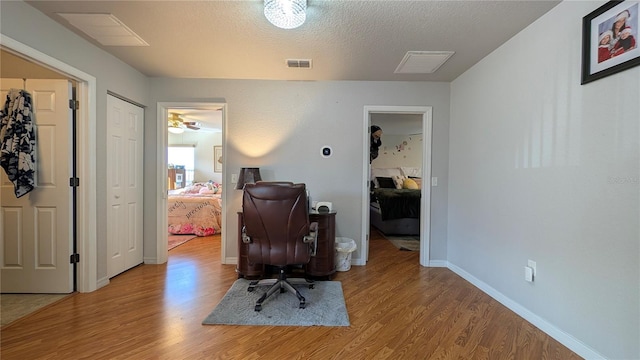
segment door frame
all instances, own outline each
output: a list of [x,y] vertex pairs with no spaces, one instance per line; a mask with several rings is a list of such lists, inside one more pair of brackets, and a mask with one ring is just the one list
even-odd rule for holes
[[[222,143],[223,151],[222,172],[224,180],[226,169],[226,140],[225,129],[227,108],[227,104],[219,102],[190,102],[183,101],[179,102],[157,102],[157,130],[156,135],[157,153],[161,155],[157,157],[157,172],[156,176],[159,192],[158,206],[156,210],[157,235],[156,252],[156,264],[165,263],[168,259],[168,200],[167,167],[168,129],[166,125],[169,114],[169,109],[193,109],[218,111],[222,111]],[[226,195],[225,186],[223,180],[222,204],[221,255],[222,264],[224,262],[226,251],[225,231],[226,217],[226,211],[224,209],[226,203]]]
[[361,243],[364,244],[363,258],[364,264],[368,261],[369,253],[370,199],[369,189],[370,175],[369,149],[370,135],[370,119],[372,113],[403,114],[415,114],[422,115],[423,146],[422,151],[422,171],[423,185],[421,189],[420,244],[420,265],[425,266],[429,266],[430,258],[430,242],[431,238],[430,234],[431,224],[430,208],[431,200],[431,175],[432,133],[432,114],[433,108],[430,106],[376,106],[364,106],[363,133],[363,164],[362,183],[364,183],[362,197],[362,229],[363,239]]
[[0,33],[0,41],[2,48],[20,57],[48,68],[77,82],[77,99],[80,105],[77,115],[77,174],[80,180],[80,185],[77,189],[77,216],[78,252],[81,261],[77,264],[77,291],[82,292],[91,292],[97,290],[97,211],[96,202],[97,198],[96,185],[96,150],[94,145],[96,141],[96,83],[96,78],[80,70],[13,39]]

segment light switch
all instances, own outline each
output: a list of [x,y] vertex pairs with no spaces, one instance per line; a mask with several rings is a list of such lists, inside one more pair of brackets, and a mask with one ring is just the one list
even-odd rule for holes
[[438,178],[436,177],[432,177],[431,181],[431,185],[435,187],[436,185],[437,187],[437,184]]
[[237,183],[238,179],[238,174],[232,174],[231,177],[231,182],[233,183]]

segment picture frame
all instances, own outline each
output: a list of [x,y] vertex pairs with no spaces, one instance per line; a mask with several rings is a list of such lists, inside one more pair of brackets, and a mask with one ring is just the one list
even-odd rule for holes
[[222,172],[222,146],[214,146],[213,152],[214,158],[213,156],[214,162],[214,172],[218,173]]
[[[583,17],[582,46],[582,72],[581,81],[582,85],[620,72],[631,68],[640,65],[640,50],[638,33],[640,28],[640,20],[638,14],[640,1],[617,0],[608,2],[587,15]],[[607,43],[607,34],[609,39]]]

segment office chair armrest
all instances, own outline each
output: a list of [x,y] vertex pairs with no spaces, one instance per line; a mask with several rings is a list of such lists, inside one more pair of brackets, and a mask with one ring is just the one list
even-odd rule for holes
[[317,251],[317,244],[318,224],[317,222],[313,222],[311,223],[310,224],[309,231],[310,231],[309,235],[305,235],[303,238],[303,242],[306,243],[310,244],[311,250],[311,256],[315,256]]
[[243,226],[242,231],[242,239],[243,243],[248,244],[252,242],[250,237],[247,235],[246,234],[246,228],[247,227]]

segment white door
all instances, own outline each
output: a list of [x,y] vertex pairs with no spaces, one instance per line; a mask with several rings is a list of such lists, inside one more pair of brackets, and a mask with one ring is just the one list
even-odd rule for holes
[[144,109],[110,95],[108,95],[107,110],[107,182],[108,192],[107,233],[107,248],[109,256],[107,266],[108,276],[112,277],[143,262],[143,195],[142,191],[143,175],[143,141]]
[[[27,79],[25,88],[32,96],[34,116],[36,125],[36,188],[20,198],[15,197],[13,184],[9,180],[4,170],[0,170],[0,202],[1,206],[0,227],[1,291],[5,293],[69,293],[73,291],[73,267],[70,263],[72,239],[72,189],[69,185],[71,174],[72,149],[71,126],[72,116],[69,106],[72,88],[68,80],[43,80]],[[24,88],[23,79],[2,79],[0,85],[1,107],[4,105],[9,88]]]

